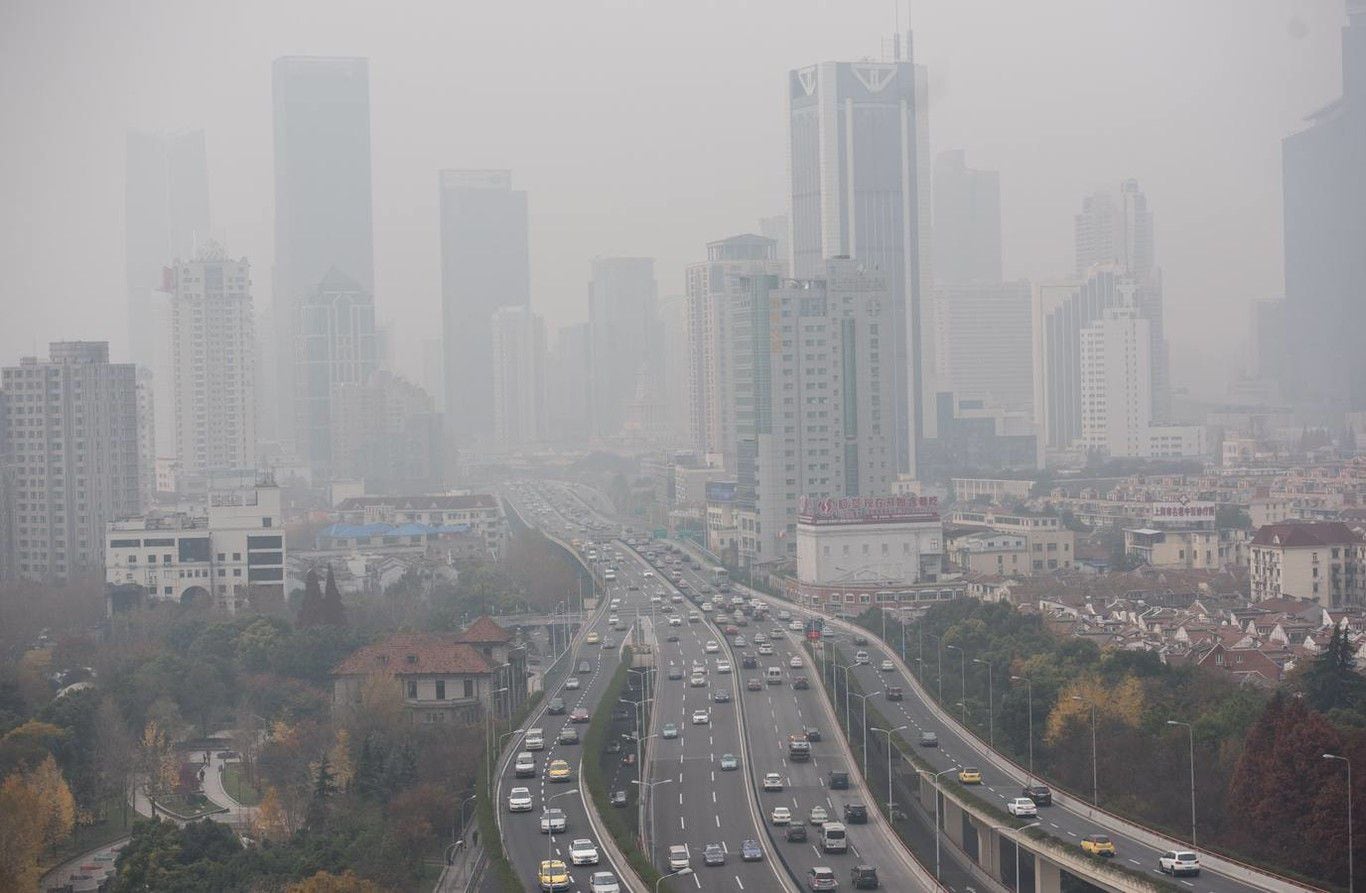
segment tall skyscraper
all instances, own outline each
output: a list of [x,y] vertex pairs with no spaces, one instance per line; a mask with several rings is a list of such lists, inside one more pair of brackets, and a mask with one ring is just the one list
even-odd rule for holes
[[653,258],[635,257],[602,257],[592,259],[589,289],[589,315],[591,362],[591,411],[594,436],[609,437],[621,433],[627,419],[629,405],[637,399],[642,380],[658,381],[662,363],[658,349],[657,291]]
[[125,250],[127,295],[129,315],[129,361],[153,369],[157,350],[155,328],[150,324],[153,311],[150,305],[163,289],[163,269],[179,258],[193,257],[197,244],[210,238],[210,212],[204,131],[195,130],[164,133],[128,132],[125,187]]
[[689,379],[688,388],[689,428],[693,449],[700,454],[720,455],[725,468],[733,473],[735,466],[734,402],[731,397],[728,319],[731,305],[751,286],[744,278],[765,275],[781,275],[785,266],[777,252],[778,244],[773,238],[747,234],[734,236],[707,244],[707,261],[691,265],[686,270],[686,308]]
[[1078,276],[1085,276],[1093,264],[1114,263],[1131,276],[1142,281],[1154,272],[1155,254],[1152,213],[1136,179],[1122,181],[1117,195],[1105,191],[1084,195],[1082,209],[1075,219],[1075,270]]
[[895,331],[890,348],[895,358],[893,433],[897,441],[897,460],[901,470],[914,470],[916,445],[933,431],[933,329],[926,326],[928,270],[929,205],[928,198],[928,112],[925,70],[898,57],[892,62],[824,62],[789,72],[790,157],[793,275],[800,278],[821,276],[826,259],[844,256],[855,258],[873,275],[885,277],[891,295]]
[[994,284],[1002,281],[1001,214],[999,172],[971,169],[966,166],[965,152],[960,149],[940,153],[935,157],[932,194],[933,208],[934,276],[937,283],[952,285],[971,283]]
[[546,383],[548,436],[557,443],[579,445],[587,442],[591,433],[591,339],[589,323],[585,322],[560,328],[548,357]]
[[1366,152],[1366,2],[1348,0],[1348,24],[1342,31],[1342,96],[1309,118],[1309,127],[1282,140],[1286,323],[1285,339],[1288,349],[1288,396],[1304,409],[1366,410],[1366,355],[1356,339],[1366,327],[1366,181],[1362,171]]
[[272,362],[274,386],[261,392],[276,400],[277,440],[295,444],[293,395],[296,339],[292,326],[298,315],[297,305],[334,267],[369,294],[374,289],[370,120],[368,59],[349,57],[281,57],[273,63],[275,207],[275,257],[272,324],[276,329],[276,351]]
[[1030,283],[1021,281],[995,284],[985,282],[937,286],[935,290],[937,338],[936,353],[941,391],[950,391],[962,399],[975,400],[1004,411],[1025,413],[1030,418],[1033,410],[1031,313],[1032,299]]
[[546,432],[546,339],[543,319],[526,307],[505,307],[494,311],[491,322],[491,371],[495,442],[502,451],[542,442]]
[[220,244],[209,242],[201,247],[192,261],[177,261],[172,271],[171,326],[174,390],[173,412],[179,464],[184,472],[195,474],[256,468],[255,343],[250,268],[246,258],[231,259]]
[[435,411],[432,398],[424,389],[396,374],[380,369],[372,372],[364,382],[343,382],[335,386],[331,405],[331,468],[333,477],[364,482],[367,493],[412,493],[435,492],[444,487],[444,438],[441,415]]
[[375,323],[373,297],[369,290],[337,269],[332,269],[296,306],[292,328],[297,344],[294,351],[295,411],[294,429],[298,432],[300,454],[310,465],[317,479],[325,480],[339,472],[333,457],[334,433],[334,404],[340,387],[365,385],[376,370]]
[[868,273],[856,260],[831,259],[819,279],[783,280],[771,275],[744,277],[738,299],[730,304],[733,369],[737,450],[736,495],[741,559],[749,564],[785,560],[795,554],[796,511],[801,496],[832,497],[889,494],[897,475],[892,405],[895,356],[885,341],[894,330],[893,303],[886,278]]
[[463,443],[476,443],[491,437],[494,426],[493,392],[489,385],[492,344],[491,316],[501,307],[530,307],[527,193],[511,188],[511,173],[505,170],[444,170],[439,172],[444,336],[445,340],[446,410],[449,425]]
[[62,579],[98,572],[103,565],[106,522],[138,514],[141,508],[137,389],[134,364],[110,364],[107,342],[53,342],[47,362],[30,357],[0,373],[4,393],[11,455],[16,474],[13,525],[16,575],[35,580]]

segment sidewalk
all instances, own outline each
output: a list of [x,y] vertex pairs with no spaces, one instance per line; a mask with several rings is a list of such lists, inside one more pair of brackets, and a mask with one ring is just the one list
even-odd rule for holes
[[230,796],[223,785],[223,776],[224,768],[229,761],[223,760],[215,752],[205,770],[202,788],[205,797],[218,806],[227,809],[227,813],[215,815],[214,819],[241,828],[248,827],[256,815],[257,807],[243,805]]

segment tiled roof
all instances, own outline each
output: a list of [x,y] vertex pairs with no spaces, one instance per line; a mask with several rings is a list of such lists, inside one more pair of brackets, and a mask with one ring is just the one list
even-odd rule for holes
[[510,634],[492,619],[486,616],[481,616],[456,637],[456,641],[464,643],[508,643],[511,639]]
[[341,661],[333,670],[333,675],[362,675],[379,672],[400,675],[460,674],[488,674],[491,667],[476,648],[458,641],[454,635],[442,633],[401,633],[392,635],[382,641],[362,647]]
[[1362,542],[1362,537],[1345,524],[1340,522],[1317,522],[1313,523],[1282,523],[1263,525],[1258,531],[1252,542],[1252,545],[1295,547],[1327,546]]

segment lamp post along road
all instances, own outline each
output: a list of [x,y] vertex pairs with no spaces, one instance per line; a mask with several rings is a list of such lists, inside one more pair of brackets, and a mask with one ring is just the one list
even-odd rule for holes
[[1342,761],[1346,765],[1347,785],[1347,812],[1348,846],[1347,851],[1349,875],[1349,893],[1354,893],[1354,852],[1353,829],[1353,805],[1351,771],[1351,763],[1349,758],[1340,755],[1325,753],[1323,759]]
[[1090,709],[1092,749],[1093,805],[1098,806],[1098,778],[1096,732],[1096,717],[1094,704],[1090,704],[1080,697],[1073,695],[1071,699],[1087,705]]
[[[549,808],[548,804],[552,801],[561,797],[578,795],[580,792],[577,788],[550,796],[543,801],[543,817],[548,814]],[[547,860],[552,859],[554,837],[555,835],[552,827],[547,823]],[[494,808],[498,808],[495,803]]]
[[960,654],[960,694],[961,720],[962,724],[966,726],[966,673],[965,669],[966,663],[966,656],[965,651],[961,646],[953,644],[948,644],[944,647],[951,649],[958,650]]
[[932,785],[935,789],[935,826],[934,830],[935,842],[935,873],[936,881],[940,878],[941,861],[940,840],[941,835],[940,818],[940,793],[937,785],[939,777],[961,768],[957,765],[932,775]]
[[867,751],[866,703],[868,698],[882,694],[882,690],[865,694],[859,694],[855,693],[853,696],[860,697],[862,705],[861,737],[862,741],[863,763],[863,771],[866,776],[868,770]]
[[653,825],[653,788],[658,785],[674,782],[671,777],[654,781],[643,781],[639,779],[632,779],[632,783],[637,785],[649,791],[648,795],[650,799],[649,820],[650,832],[646,838],[652,865],[655,859]]
[[[882,733],[886,736],[887,744],[887,815],[889,824],[893,822],[893,803],[892,756],[892,747],[891,736],[895,733],[906,730],[909,726],[904,725],[891,729],[872,728],[871,731]],[[866,755],[865,757],[865,775],[866,773]]]
[[687,876],[693,874],[693,870],[689,867],[685,867],[675,872],[663,875],[658,879],[655,885],[655,893],[659,893],[659,887],[663,880],[673,877],[682,876]]
[[986,660],[974,658],[974,663],[985,665],[987,669],[988,678],[989,702],[989,744],[994,750],[994,687],[992,666],[989,660]]
[[1034,740],[1032,700],[1032,679],[1028,677],[1012,676],[1010,678],[1015,681],[1025,681],[1027,685],[1028,695],[1028,728],[1029,740],[1028,744],[1029,762],[1029,774],[1032,782],[1034,771],[1033,746]]
[[1167,725],[1184,727],[1188,733],[1189,753],[1191,820],[1191,837],[1193,850],[1197,848],[1196,821],[1196,804],[1195,771],[1193,744],[1193,725],[1188,722],[1176,720],[1167,720]]

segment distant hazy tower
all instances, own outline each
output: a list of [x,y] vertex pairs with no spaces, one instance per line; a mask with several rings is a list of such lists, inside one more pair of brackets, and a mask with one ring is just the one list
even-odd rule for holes
[[962,149],[939,153],[934,162],[933,194],[934,275],[936,282],[947,285],[978,284],[995,284],[1002,282],[1001,235],[1001,216],[999,172],[971,169],[966,166],[965,153]]
[[98,572],[103,565],[105,523],[140,513],[139,417],[134,364],[110,364],[107,342],[53,342],[46,362],[30,357],[0,373],[12,461],[22,472],[15,480],[15,503],[22,507],[14,521],[15,574],[31,580],[62,579]]
[[197,243],[209,238],[210,219],[204,133],[200,130],[169,133],[128,132],[125,189],[125,250],[129,329],[129,360],[152,369],[156,360],[156,330],[149,322],[154,294],[163,290],[163,269],[179,258],[192,257]]
[[230,259],[221,245],[209,241],[188,261],[177,261],[172,271],[171,324],[171,349],[174,374],[174,421],[178,458],[183,471],[199,473],[255,468],[256,462],[256,438],[254,326],[249,262],[244,258]]
[[448,426],[464,444],[486,441],[494,431],[493,389],[489,386],[493,339],[491,318],[501,307],[530,307],[528,228],[528,201],[526,192],[512,189],[509,170],[444,170],[439,172],[441,237],[442,301],[444,334],[445,410]]
[[606,257],[592,259],[589,289],[589,313],[591,368],[591,411],[594,435],[613,436],[621,432],[626,421],[628,404],[635,400],[642,375],[649,381],[659,381],[663,363],[656,342],[658,337],[657,292],[653,258],[635,257]]
[[927,412],[932,406],[933,339],[923,324],[922,301],[926,288],[929,216],[928,191],[928,114],[924,70],[910,62],[909,37],[905,62],[897,51],[892,62],[825,62],[789,72],[790,156],[793,277],[823,277],[825,260],[848,255],[861,263],[870,273],[885,278],[892,297],[894,328],[890,349],[894,354],[893,427],[899,468],[914,470],[916,445],[926,435]]
[[1083,197],[1082,211],[1075,217],[1075,233],[1076,273],[1083,277],[1094,264],[1112,262],[1135,279],[1144,280],[1154,271],[1155,255],[1152,213],[1136,180],[1130,179],[1122,182],[1117,196],[1109,192],[1095,192]]
[[491,376],[495,440],[500,449],[509,450],[543,441],[546,433],[546,335],[543,319],[525,307],[505,307],[494,311],[491,320],[492,336],[490,374],[482,380],[487,384]]
[[276,397],[277,439],[294,442],[292,403],[295,337],[292,326],[298,301],[317,287],[325,275],[335,267],[367,292],[374,292],[373,258],[370,114],[367,59],[351,57],[281,57],[273,63],[275,206],[275,264],[273,280],[273,324],[276,328],[275,388],[263,391]]

